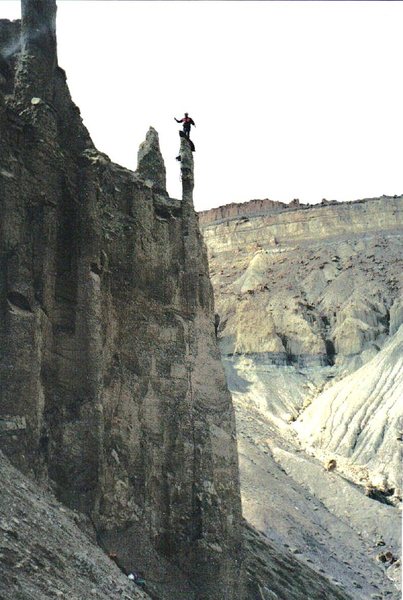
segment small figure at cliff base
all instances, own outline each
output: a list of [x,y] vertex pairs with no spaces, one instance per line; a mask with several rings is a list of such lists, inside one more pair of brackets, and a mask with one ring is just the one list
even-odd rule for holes
[[214,319],[215,337],[218,338],[218,332],[220,321],[220,316],[217,312],[216,314],[215,312]]
[[137,585],[144,588],[146,583],[144,579],[135,572],[130,572],[127,578]]

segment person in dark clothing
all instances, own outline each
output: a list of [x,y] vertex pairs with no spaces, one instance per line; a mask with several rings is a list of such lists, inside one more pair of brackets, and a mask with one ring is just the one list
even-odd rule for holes
[[181,123],[183,123],[183,131],[186,137],[189,138],[190,134],[190,130],[192,125],[195,126],[195,124],[192,118],[190,117],[189,116],[186,112],[183,118],[179,120],[175,118],[176,122]]

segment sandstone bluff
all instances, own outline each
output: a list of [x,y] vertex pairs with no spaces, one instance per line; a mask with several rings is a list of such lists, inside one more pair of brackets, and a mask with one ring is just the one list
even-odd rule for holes
[[[165,188],[165,171],[156,133],[151,127],[139,152],[136,173],[114,164],[94,146],[69,95],[65,72],[57,65],[55,1],[22,0],[22,22],[0,21],[0,126],[1,296],[0,365],[1,388],[0,421],[0,468],[3,490],[0,503],[0,597],[10,600],[150,597],[163,600],[235,600],[243,598],[298,600],[347,599],[346,594],[242,523],[234,413],[215,337],[213,297],[205,251],[192,201],[193,159],[185,139],[181,144],[182,200],[169,198]],[[123,574],[135,568],[148,579],[145,593],[127,582]]]

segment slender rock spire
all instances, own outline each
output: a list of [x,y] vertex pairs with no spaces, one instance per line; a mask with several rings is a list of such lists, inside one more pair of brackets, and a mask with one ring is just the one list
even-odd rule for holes
[[51,101],[53,94],[53,77],[57,62],[56,21],[56,0],[21,0],[21,54],[19,62],[17,77],[17,94],[20,101],[32,97],[39,97],[43,100]]
[[138,153],[138,160],[137,173],[146,180],[149,180],[159,188],[166,193],[166,171],[164,161],[160,150],[158,132],[152,127],[150,127],[146,135],[146,139],[140,146]]
[[189,143],[186,138],[181,138],[180,154],[181,160],[182,192],[182,201],[187,202],[193,203],[194,174],[194,164],[192,152]]

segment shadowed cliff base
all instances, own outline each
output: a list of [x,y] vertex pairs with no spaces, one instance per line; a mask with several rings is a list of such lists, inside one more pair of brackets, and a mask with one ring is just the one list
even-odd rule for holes
[[[143,557],[132,531],[125,530],[122,537],[117,535],[111,558],[96,545],[96,533],[89,519],[77,511],[69,509],[13,467],[0,451],[0,476],[3,492],[0,498],[0,539],[2,558],[0,565],[0,597],[9,600],[45,600],[57,598],[79,600],[90,597],[99,600],[132,600],[139,598],[195,600],[198,596],[198,590],[192,587],[182,572],[161,557],[151,572],[142,568]],[[244,575],[246,586],[245,598],[252,600],[324,600],[350,600],[343,592],[274,545],[245,524],[242,529],[248,558],[244,565]],[[126,577],[133,567],[125,554],[125,546],[129,542],[137,560],[137,572],[146,578],[145,590],[140,589]]]

